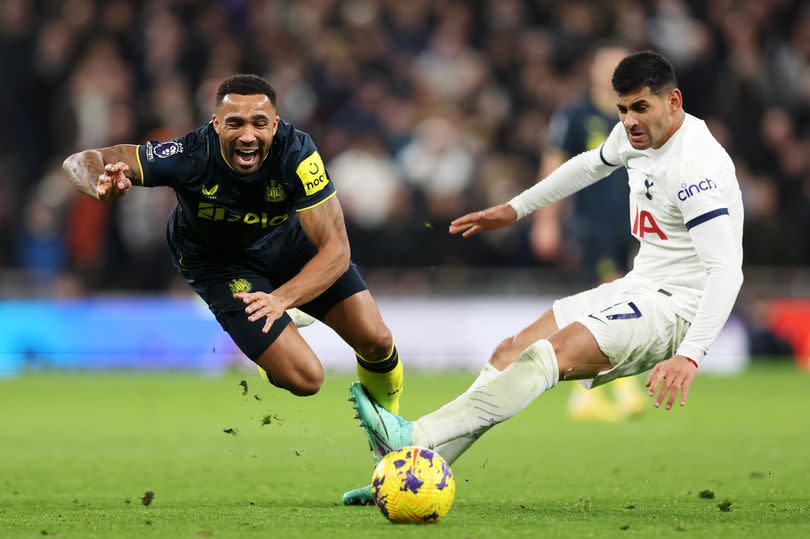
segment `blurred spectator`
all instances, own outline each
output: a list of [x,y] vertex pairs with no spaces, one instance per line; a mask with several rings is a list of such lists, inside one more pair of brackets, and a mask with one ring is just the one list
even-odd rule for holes
[[[352,241],[352,255],[357,262],[363,264],[374,263],[385,266],[394,266],[406,264],[410,253],[418,244],[406,225],[411,217],[413,209],[409,191],[401,178],[401,172],[387,151],[378,133],[374,131],[367,131],[357,134],[348,148],[332,159],[329,169],[330,174],[341,189],[338,195],[345,212],[347,230]],[[379,242],[376,232],[386,229],[389,241]]]
[[399,176],[399,172],[378,136],[372,131],[367,131],[355,138],[352,145],[333,159],[329,168],[331,176],[341,186],[340,199],[348,220],[358,227],[368,229],[383,228],[395,218],[403,218],[407,216],[409,203],[406,190]]
[[56,291],[61,277],[68,266],[69,254],[66,243],[66,238],[61,228],[62,212],[68,199],[74,196],[71,186],[65,182],[61,172],[61,166],[54,164],[38,184],[23,214],[25,217],[17,247],[20,262],[33,289],[39,294],[52,294]]
[[[573,258],[581,276],[589,284],[614,280],[627,272],[633,241],[629,233],[628,208],[629,191],[627,171],[620,167],[607,177],[567,199],[535,212],[530,244],[538,258],[546,260],[562,260]],[[590,87],[575,105],[557,111],[552,118],[549,142],[543,154],[541,176],[545,177],[570,158],[580,153],[600,147],[618,121],[611,81],[613,70],[629,51],[622,46],[609,45],[600,47],[593,52],[589,70]]]
[[425,196],[427,213],[431,219],[440,219],[447,222],[460,214],[465,206],[464,196],[473,180],[474,154],[463,133],[452,119],[441,116],[434,116],[425,119],[414,127],[414,139],[402,149],[397,158],[406,180],[410,184]]
[[70,91],[70,104],[75,115],[77,129],[75,147],[102,147],[115,143],[110,136],[119,131],[121,122],[127,122],[132,126],[133,111],[131,102],[133,81],[131,68],[125,63],[115,42],[108,39],[94,39],[80,57],[69,81]]
[[26,218],[22,234],[19,239],[19,258],[27,274],[32,280],[35,288],[48,288],[65,265],[66,258],[63,238],[53,209],[40,200],[35,198],[28,205],[25,209]]
[[[54,204],[37,195],[51,165],[78,148],[176,136],[209,119],[217,83],[234,72],[253,71],[269,77],[279,90],[279,114],[315,136],[346,204],[353,248],[367,265],[507,264],[534,265],[525,228],[469,242],[451,241],[443,232],[448,220],[493,195],[526,187],[547,138],[553,111],[574,106],[588,87],[588,51],[607,41],[620,41],[633,49],[658,48],[672,59],[687,97],[686,111],[706,118],[737,164],[747,209],[745,240],[746,261],[758,264],[810,264],[810,173],[810,6],[799,0],[722,0],[592,1],[450,0],[305,0],[181,0],[137,2],[133,0],[38,2],[0,1],[0,72],[7,74],[0,88],[0,114],[6,120],[0,130],[0,268],[52,267],[74,272],[92,286],[155,289],[167,286],[152,247],[163,238],[141,234],[139,220],[159,218],[171,200],[104,206],[67,197]],[[105,278],[101,268],[111,268],[113,259],[127,262],[120,280]]]
[[420,53],[415,59],[413,73],[416,85],[416,97],[427,103],[442,101],[449,104],[457,103],[469,94],[481,83],[485,74],[484,63],[479,54],[469,46],[468,29],[465,24],[468,20],[463,9],[459,18],[449,16],[434,30],[429,47]]

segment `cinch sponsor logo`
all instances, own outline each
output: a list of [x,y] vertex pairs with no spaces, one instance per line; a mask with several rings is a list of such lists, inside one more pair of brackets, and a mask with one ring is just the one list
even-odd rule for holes
[[235,212],[224,207],[207,202],[199,202],[197,217],[203,219],[215,221],[222,221],[228,223],[241,222],[247,225],[259,225],[263,228],[274,227],[284,223],[289,217],[287,213],[279,215],[271,216],[265,212],[257,213],[248,212],[244,213]]
[[679,200],[684,201],[700,192],[717,188],[717,186],[711,179],[704,179],[697,183],[689,185],[685,184],[682,184],[682,189],[678,193]]

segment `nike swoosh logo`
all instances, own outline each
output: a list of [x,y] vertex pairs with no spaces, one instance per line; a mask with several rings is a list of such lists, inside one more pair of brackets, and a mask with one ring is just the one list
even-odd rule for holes
[[[386,436],[387,438],[389,435],[388,431],[387,433],[387,428],[384,422],[377,406],[369,399],[375,412],[378,416],[380,423],[382,426]],[[375,431],[375,435],[377,435],[376,433]]]
[[386,456],[385,455],[393,450],[393,448],[385,442],[382,438],[376,431],[372,430],[372,434],[373,434],[376,440],[378,448],[378,452],[379,452],[381,456]]

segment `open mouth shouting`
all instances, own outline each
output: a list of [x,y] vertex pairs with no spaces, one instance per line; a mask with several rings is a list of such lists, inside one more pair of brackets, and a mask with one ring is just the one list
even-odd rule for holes
[[257,146],[252,148],[235,148],[233,154],[234,158],[233,161],[236,166],[242,169],[251,169],[258,165],[260,157],[259,149]]

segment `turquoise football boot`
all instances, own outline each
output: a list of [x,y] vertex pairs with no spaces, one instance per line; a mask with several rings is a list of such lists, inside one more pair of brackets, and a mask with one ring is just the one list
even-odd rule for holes
[[349,506],[359,506],[374,505],[375,501],[372,494],[371,485],[365,486],[351,490],[344,493],[342,499],[343,504]]
[[399,416],[388,411],[370,398],[360,382],[353,382],[350,389],[351,395],[349,400],[353,402],[353,406],[357,413],[356,417],[360,419],[360,426],[364,428],[371,447],[374,458],[378,461],[389,452],[412,444],[412,436],[413,424]]

